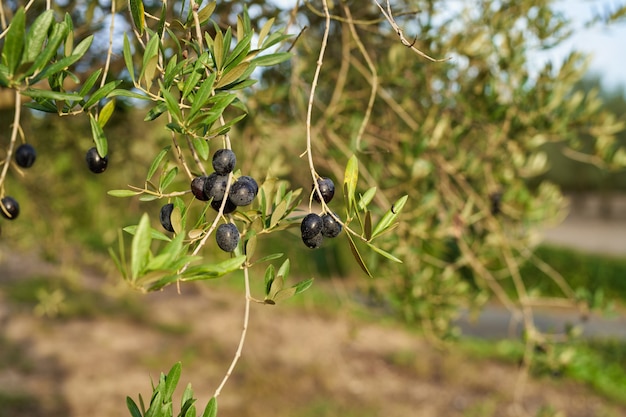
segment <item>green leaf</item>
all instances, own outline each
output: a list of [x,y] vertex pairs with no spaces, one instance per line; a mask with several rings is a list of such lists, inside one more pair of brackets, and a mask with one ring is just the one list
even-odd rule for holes
[[221,262],[217,264],[201,265],[188,268],[184,274],[183,280],[186,281],[200,280],[217,278],[239,269],[245,261],[246,257],[244,254]]
[[286,212],[288,207],[287,201],[283,200],[274,210],[271,215],[269,228],[270,227],[271,228],[278,224],[281,219],[282,219]]
[[345,171],[344,176],[344,183],[345,197],[347,200],[348,211],[352,211],[352,209],[355,205],[356,201],[355,197],[358,180],[358,162],[357,158],[354,154],[348,161]]
[[270,18],[264,25],[260,31],[259,33],[257,46],[258,45],[260,47],[270,32],[275,20],[275,18]]
[[146,176],[146,181],[148,181],[152,178],[158,167],[169,151],[171,147],[172,146],[166,146],[166,147],[162,149],[153,161],[148,171],[147,178]]
[[200,110],[206,103],[209,98],[210,98],[213,91],[213,88],[216,77],[216,73],[212,73],[205,79],[195,95],[191,108],[189,112],[189,119],[193,118]]
[[175,390],[180,378],[182,366],[180,362],[177,362],[169,371],[166,378],[165,389],[164,397],[167,402],[171,401],[172,396]]
[[286,259],[283,263],[279,269],[277,273],[277,277],[281,277],[284,281],[288,276],[290,269],[290,260]]
[[151,98],[143,94],[132,91],[126,90],[122,88],[123,89],[116,89],[111,92],[108,96],[109,97],[125,97],[149,101],[151,100]]
[[158,104],[149,111],[144,119],[144,121],[152,121],[159,117],[161,115],[166,111],[167,111],[167,106],[165,102],[159,102]]
[[217,417],[217,401],[215,397],[213,397],[208,403],[202,415],[202,417]]
[[145,22],[144,9],[143,0],[129,0],[129,5],[131,13],[131,17],[134,25],[141,36],[144,32]]
[[98,153],[101,157],[105,157],[108,152],[108,143],[102,128],[98,123],[94,116],[91,114],[89,114],[92,134],[93,139],[97,149]]
[[147,43],[146,48],[144,52],[142,69],[139,77],[144,79],[147,87],[151,85],[155,75],[156,69],[158,62],[158,57],[160,38],[154,34]]
[[119,190],[111,190],[107,192],[107,194],[116,197],[131,197],[140,194],[140,192],[129,190],[121,189],[117,189]]
[[142,415],[138,407],[132,398],[131,398],[127,396],[126,399],[127,408],[128,408],[130,412],[132,417],[142,417]]
[[37,17],[30,27],[26,40],[22,61],[26,63],[33,62],[41,52],[49,30],[54,21],[54,11],[51,9],[45,11]]
[[388,259],[393,261],[394,262],[399,263],[403,263],[402,260],[401,260],[388,252],[368,242],[365,243],[373,250]]
[[165,101],[168,111],[176,122],[182,122],[183,118],[181,110],[178,102],[170,92],[161,84],[161,93]]
[[102,69],[98,69],[89,75],[89,77],[84,81],[78,94],[82,97],[86,96],[91,89],[95,84],[100,76],[101,72],[102,74]]
[[396,201],[392,206],[383,216],[374,229],[371,236],[372,239],[384,232],[391,226],[396,219],[408,199],[407,194]]
[[229,71],[223,74],[218,81],[215,88],[221,88],[235,82],[246,73],[249,68],[251,64],[247,62],[243,62]]
[[282,253],[276,253],[268,255],[267,255],[259,259],[254,262],[255,265],[260,263],[269,261],[281,258],[281,257],[285,255]]
[[161,192],[165,190],[172,182],[175,178],[178,173],[178,168],[179,167],[175,166],[169,170],[166,174],[166,175],[162,177],[160,182],[159,189]]
[[371,279],[372,275],[363,260],[356,246],[350,233],[345,233],[348,239],[349,245],[354,258],[357,262],[357,263],[366,274],[367,274]]
[[366,211],[365,216],[364,225],[363,227],[365,235],[366,240],[371,240],[372,236],[372,222],[371,213],[370,211]]
[[[152,239],[166,241],[168,242],[172,240],[168,236],[161,232],[152,228],[150,228],[150,235]],[[137,227],[139,226],[135,225],[131,225],[131,226],[124,227],[122,230],[132,235],[136,235]]]
[[273,66],[289,60],[292,56],[292,54],[287,52],[280,52],[271,54],[259,56],[255,58],[250,62],[256,66]]
[[208,5],[198,11],[198,19],[201,25],[205,24],[209,19],[213,13],[216,7],[216,3],[215,1],[211,1]]
[[56,56],[57,51],[62,41],[64,40],[69,29],[67,24],[64,22],[53,25],[51,34],[48,38],[48,40],[44,49],[35,59],[35,61],[27,73],[32,73],[42,68],[49,63],[54,56]]
[[104,105],[99,113],[98,118],[98,123],[103,129],[112,115],[114,111],[115,107],[115,100],[113,99],[111,100],[110,100]]
[[257,237],[256,233],[252,231],[245,244],[245,253],[247,261],[250,262],[252,257],[253,256],[256,249],[257,243]]
[[376,187],[373,187],[369,189],[360,197],[358,204],[360,210],[365,211],[367,210],[367,206],[370,204],[374,197],[376,193],[377,189]]
[[276,276],[275,275],[275,268],[273,264],[269,264],[266,269],[265,272],[264,276],[265,290],[265,296],[268,297],[270,296],[271,288]]
[[220,72],[223,67],[223,59],[224,55],[223,44],[223,35],[221,31],[218,27],[213,42],[213,57],[216,69]]
[[111,81],[107,83],[102,87],[95,91],[85,103],[83,106],[84,109],[87,109],[96,104],[102,99],[106,97],[113,91],[118,87],[122,80],[114,80],[116,81]]
[[135,82],[135,77],[133,60],[130,43],[126,33],[124,33],[123,44],[123,54],[126,67],[129,74],[134,84]]
[[20,64],[24,48],[25,40],[25,11],[23,7],[20,7],[16,12],[11,21],[10,26],[6,35],[2,52],[2,63],[7,66],[9,76],[14,75],[15,71]]
[[148,215],[144,212],[137,227],[136,232],[132,240],[131,249],[131,277],[134,282],[139,277],[140,277],[148,261],[150,254],[150,248],[152,239],[150,231],[150,224]]
[[71,65],[80,60],[81,56],[75,55],[71,55],[71,56],[63,58],[52,64],[47,66],[39,73],[29,81],[32,85],[38,82],[62,71],[66,69]]
[[303,281],[302,281],[295,285],[295,289],[296,289],[295,295],[296,295],[305,291],[313,285],[314,278],[310,278],[310,279]]
[[194,148],[200,157],[200,158],[204,160],[208,160],[209,154],[209,147],[208,142],[206,139],[199,137],[194,137],[192,140],[192,144]]
[[28,89],[21,92],[24,95],[28,96],[32,98],[38,98],[54,100],[66,101],[74,101],[82,99],[82,97],[75,93],[67,93],[48,90]]

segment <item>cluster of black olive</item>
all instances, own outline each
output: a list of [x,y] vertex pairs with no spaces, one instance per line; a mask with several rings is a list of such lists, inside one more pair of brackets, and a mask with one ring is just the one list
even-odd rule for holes
[[[211,201],[211,207],[217,211],[224,205],[223,214],[233,213],[238,207],[250,205],[258,193],[259,186],[254,178],[247,176],[241,176],[231,184],[228,195],[225,194],[228,184],[229,174],[234,170],[236,163],[236,155],[231,149],[220,149],[213,155],[212,162],[214,172],[207,176],[198,176],[191,181],[191,190],[196,199],[203,201]],[[240,241],[240,234],[236,226],[230,222],[218,227],[215,235],[218,246],[226,252],[233,252]],[[165,230],[174,232],[171,222],[171,213],[174,207],[172,202],[161,207],[160,220]]]
[[[325,238],[333,238],[338,236],[342,230],[342,226],[337,220],[335,215],[327,213],[320,215],[314,213],[310,213],[304,217],[301,223],[301,237],[304,244],[311,249],[319,248]],[[335,191],[335,186],[333,182],[330,178],[318,178],[317,183],[321,197],[327,205],[332,199]],[[317,202],[321,202],[320,197],[315,189],[315,185],[313,185],[313,197]]]

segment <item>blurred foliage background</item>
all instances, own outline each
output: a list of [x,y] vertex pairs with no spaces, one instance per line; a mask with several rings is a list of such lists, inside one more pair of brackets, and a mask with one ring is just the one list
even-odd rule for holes
[[[560,221],[566,215],[562,191],[591,191],[622,192],[626,186],[623,112],[626,105],[623,91],[605,91],[598,76],[586,73],[585,57],[573,52],[562,64],[547,64],[537,72],[530,69],[529,52],[553,47],[570,35],[569,21],[552,11],[550,0],[454,2],[439,0],[400,0],[391,2],[396,24],[413,46],[442,61],[434,63],[417,55],[402,42],[375,2],[332,1],[330,36],[314,110],[314,158],[319,171],[340,183],[346,160],[355,151],[361,162],[361,191],[378,186],[377,204],[386,210],[403,193],[411,196],[398,228],[388,236],[383,248],[408,261],[401,266],[390,265],[373,252],[366,258],[379,279],[366,283],[373,295],[391,304],[399,315],[441,336],[452,332],[449,323],[461,307],[478,307],[494,296],[507,306],[524,309],[529,300],[525,280],[532,280],[533,249],[539,244],[537,232],[546,224]],[[111,148],[109,169],[102,176],[91,176],[84,165],[84,151],[92,145],[87,117],[60,118],[28,111],[23,124],[27,140],[38,149],[38,163],[23,176],[11,175],[6,187],[23,204],[19,221],[2,224],[2,240],[20,248],[40,248],[47,258],[59,261],[75,260],[86,249],[102,253],[116,244],[119,228],[135,222],[143,211],[158,213],[159,203],[109,197],[105,191],[143,182],[152,157],[169,141],[160,120],[144,124],[145,110],[120,98],[113,120],[106,126]],[[262,178],[269,174],[289,179],[294,188],[311,186],[300,155],[305,148],[304,112],[325,21],[320,2],[300,2],[297,8],[284,10],[265,0],[245,1],[256,28],[272,16],[295,32],[291,61],[259,74],[261,82],[244,93],[250,114],[231,136],[243,171]],[[301,275],[343,276],[359,274],[345,242],[336,242],[313,254],[298,243],[298,235],[289,233],[266,244],[309,262],[292,262]],[[54,3],[59,13],[70,12],[76,22],[76,41],[92,32],[107,31],[112,3],[104,1],[63,1]],[[234,24],[234,14],[242,10],[242,1],[218,1],[215,19],[222,28]],[[76,70],[85,76],[101,63],[102,52],[95,43],[86,64]],[[117,2],[115,12],[119,32],[130,28],[125,2]],[[121,53],[116,52],[111,67],[110,79],[126,79]],[[2,125],[9,126],[12,116],[11,101],[2,101]],[[577,303],[575,292],[566,284],[553,291]],[[147,13],[159,14],[161,1],[144,1]],[[168,2],[168,8],[186,7],[182,2]],[[8,15],[14,3],[4,2]]]

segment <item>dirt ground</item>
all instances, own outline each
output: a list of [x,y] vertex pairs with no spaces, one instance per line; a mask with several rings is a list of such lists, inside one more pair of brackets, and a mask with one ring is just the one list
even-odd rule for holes
[[[172,288],[160,293],[146,295],[128,294],[110,280],[87,270],[68,272],[29,256],[8,255],[3,249],[0,261],[0,417],[96,417],[129,416],[124,397],[150,396],[150,380],[179,360],[183,363],[181,386],[190,381],[199,400],[198,407],[203,408],[226,372],[240,336],[243,314],[243,296],[232,288],[205,286],[185,286],[181,296]],[[491,361],[471,361],[452,349],[438,350],[411,331],[397,326],[358,319],[348,310],[330,313],[295,305],[267,306],[253,304],[248,335],[241,360],[218,399],[220,417],[294,416],[481,417],[513,415],[511,407],[517,372],[514,366]],[[96,307],[106,300],[122,297],[133,305],[140,305],[142,313],[109,311],[85,316],[73,315],[55,319],[35,317],[32,305],[9,300],[5,289],[13,283],[43,274],[58,277],[69,272],[76,281],[103,299],[93,301]],[[626,416],[626,408],[613,405],[583,386],[560,380],[540,379],[530,381],[523,404],[529,415],[536,415],[539,410],[562,410],[562,414],[540,414],[544,416],[591,417]]]

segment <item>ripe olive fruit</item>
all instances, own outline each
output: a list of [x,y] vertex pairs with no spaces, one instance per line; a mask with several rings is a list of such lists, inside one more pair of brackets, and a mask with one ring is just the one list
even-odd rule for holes
[[200,176],[193,179],[191,183],[191,190],[196,199],[203,201],[208,201],[209,199],[204,191],[205,182],[208,177],[206,176]]
[[228,181],[228,175],[220,175],[216,173],[211,173],[206,179],[204,183],[204,193],[208,199],[213,198],[213,200],[223,200]]
[[[332,199],[334,195],[335,191],[335,186],[333,181],[329,178],[318,178],[317,181],[319,189],[323,199],[324,199],[325,203],[329,203]],[[318,194],[315,189],[315,185],[312,186],[314,201],[321,202]]]
[[[223,214],[228,214],[234,212],[237,208],[237,206],[229,199],[231,198],[227,198],[224,208]],[[214,210],[219,211],[220,208],[223,200],[212,200],[211,202],[211,206]]]
[[15,219],[19,216],[20,210],[19,203],[12,196],[6,196],[0,200],[1,207],[0,208],[0,214],[5,218],[11,220]]
[[94,173],[101,173],[105,171],[107,167],[108,163],[108,156],[101,157],[97,151],[96,147],[91,147],[87,152],[85,158],[89,169]]
[[256,195],[255,188],[253,184],[248,180],[244,179],[244,180],[239,179],[231,185],[229,192],[229,199],[237,206],[246,206],[250,204],[254,199]]
[[232,150],[228,149],[221,149],[216,151],[213,157],[212,161],[212,165],[216,173],[220,175],[226,175],[234,170],[236,163],[236,158],[235,154]]
[[36,153],[35,148],[31,145],[26,143],[21,145],[16,149],[15,156],[15,160],[18,166],[25,168],[30,168],[34,163],[36,159]]
[[321,215],[322,221],[322,232],[321,232],[324,237],[332,238],[336,237],[340,234],[342,230],[342,226],[332,215],[328,214]]
[[249,183],[252,187],[254,191],[254,193],[255,197],[258,193],[259,188],[258,184],[255,179],[249,176],[240,176],[237,181],[241,182],[245,182]]
[[171,222],[171,214],[174,208],[174,203],[169,203],[162,206],[160,212],[160,223],[164,229],[170,232],[175,232]]
[[222,250],[226,252],[230,252],[234,251],[238,244],[240,239],[240,234],[237,228],[234,224],[230,223],[225,223],[227,224],[222,224],[217,228],[215,236],[217,244]]
[[324,239],[324,237],[321,233],[316,235],[311,238],[305,239],[303,236],[302,240],[304,244],[308,247],[312,249],[316,249],[320,247]]
[[307,240],[311,239],[316,236],[321,234],[323,226],[322,218],[318,215],[314,213],[311,213],[304,217],[301,223],[301,235],[303,240]]

